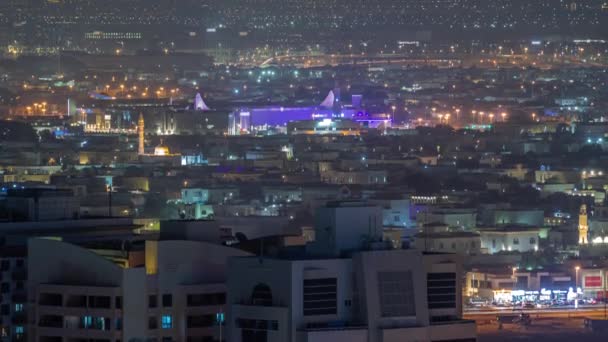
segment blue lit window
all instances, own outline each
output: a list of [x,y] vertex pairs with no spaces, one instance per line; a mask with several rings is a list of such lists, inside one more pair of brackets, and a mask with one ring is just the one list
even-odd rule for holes
[[163,315],[161,319],[161,325],[162,329],[171,329],[172,327],[172,316],[168,315]]
[[18,312],[22,312],[24,307],[24,305],[22,304],[15,304],[15,310],[13,311]]
[[24,334],[24,327],[22,326],[16,326],[15,329],[15,334]]
[[92,326],[92,316],[86,316],[82,317],[82,322],[83,328],[88,329],[90,329]]

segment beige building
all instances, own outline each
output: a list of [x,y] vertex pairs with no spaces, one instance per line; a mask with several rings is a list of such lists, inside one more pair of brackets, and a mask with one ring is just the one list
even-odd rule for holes
[[226,262],[229,257],[249,255],[238,250],[203,242],[181,241],[146,241],[145,262],[141,265],[119,265],[92,251],[55,240],[41,239],[31,239],[28,246],[28,275],[30,296],[28,306],[29,322],[33,323],[27,327],[27,341],[46,342],[63,341],[73,342],[93,339],[111,342],[153,339],[157,341],[214,341],[219,339],[220,329],[217,319],[223,317],[226,294],[225,283]]

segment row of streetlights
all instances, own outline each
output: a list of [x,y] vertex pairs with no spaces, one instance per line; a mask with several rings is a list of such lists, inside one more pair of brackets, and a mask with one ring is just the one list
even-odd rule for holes
[[47,102],[43,102],[41,103],[33,103],[33,105],[31,106],[27,106],[26,109],[28,114],[34,114],[34,115],[39,113],[46,114],[47,110]]
[[[178,94],[180,90],[179,88],[167,89],[163,88],[165,87],[161,87],[154,93],[159,97],[168,93],[172,95]],[[133,86],[129,88],[124,85],[125,84],[120,84],[118,88],[120,88],[120,92],[124,94],[125,90],[135,93],[139,90],[137,86]],[[150,91],[150,87],[145,87],[141,93],[141,97],[147,97]],[[111,88],[110,84],[104,86],[105,92],[109,92]],[[133,95],[127,93],[127,97],[129,98]]]
[[[488,116],[490,124],[495,122],[495,120],[496,114],[492,112],[487,113],[483,111],[472,110],[471,113],[474,119],[479,116],[479,120],[482,125],[484,122],[484,117]],[[508,114],[505,112],[501,112],[499,115],[502,121],[503,122],[507,122],[506,121]]]

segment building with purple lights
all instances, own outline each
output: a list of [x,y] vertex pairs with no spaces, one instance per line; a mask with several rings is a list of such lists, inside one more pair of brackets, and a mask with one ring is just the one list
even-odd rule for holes
[[329,119],[351,120],[366,128],[389,127],[392,122],[392,118],[390,114],[384,113],[371,113],[362,106],[362,95],[352,95],[352,100],[350,104],[341,104],[339,98],[334,95],[334,91],[330,91],[327,97],[319,106],[299,107],[273,106],[247,107],[239,107],[229,114],[228,134],[233,135],[247,134],[274,129],[285,133],[286,126],[291,122],[304,121],[314,121],[325,122]]

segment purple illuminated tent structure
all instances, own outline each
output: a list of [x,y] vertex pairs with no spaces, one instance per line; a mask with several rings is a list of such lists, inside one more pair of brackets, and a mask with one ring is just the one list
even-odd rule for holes
[[201,95],[199,94],[201,93],[197,93],[195,99],[195,110],[205,111],[209,111],[210,109],[205,103],[203,100]]

